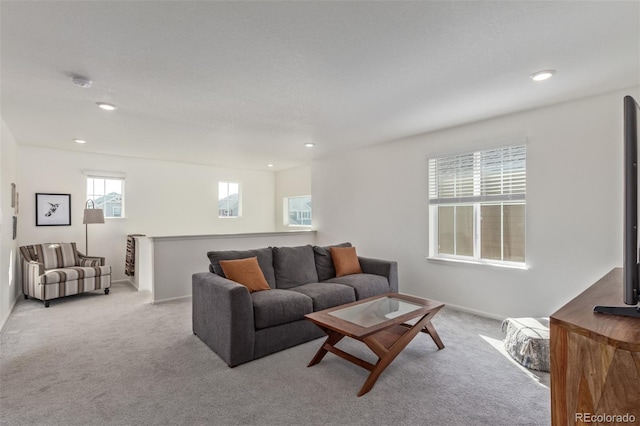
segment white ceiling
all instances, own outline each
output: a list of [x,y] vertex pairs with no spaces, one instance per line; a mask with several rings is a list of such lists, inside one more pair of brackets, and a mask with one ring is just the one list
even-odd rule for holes
[[[285,2],[14,1],[0,2],[0,114],[20,145],[34,146],[263,170],[271,162],[276,171],[308,163],[311,159],[416,134],[640,84],[640,2],[433,1]],[[528,77],[533,71],[556,68],[555,78],[536,84]],[[72,73],[93,79],[92,88],[82,89],[71,82]],[[98,101],[112,102],[120,107],[117,112],[106,113],[95,106]],[[74,137],[88,140],[84,146],[73,143]],[[315,142],[313,149],[304,148],[305,142]]]

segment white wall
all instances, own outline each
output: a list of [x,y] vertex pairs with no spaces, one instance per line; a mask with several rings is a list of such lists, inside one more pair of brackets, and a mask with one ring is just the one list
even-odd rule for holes
[[284,225],[284,216],[286,213],[283,208],[283,198],[288,197],[311,195],[311,166],[304,166],[277,172],[275,175],[275,227],[276,231],[298,230],[301,228],[292,228]]
[[[1,131],[0,136],[0,329],[3,327],[21,291],[17,275],[18,269],[18,240],[13,240],[13,230],[12,217],[16,214],[15,210],[11,205],[11,183],[18,183],[17,162],[17,143],[2,119],[0,118]],[[21,192],[22,188],[17,186],[17,192]],[[19,224],[24,215],[20,215]]]
[[[19,146],[19,182],[21,197],[19,232],[19,245],[60,241],[76,241],[80,251],[84,252],[85,227],[82,223],[82,215],[86,198],[86,181],[83,170],[121,172],[126,175],[125,192],[125,219],[107,219],[105,224],[89,225],[89,254],[105,256],[112,267],[113,280],[125,279],[124,268],[127,234],[139,233],[154,236],[190,235],[259,232],[272,232],[274,228],[274,172],[230,169],[172,162],[140,159]],[[71,193],[72,226],[35,226],[35,193]],[[217,212],[217,183],[220,179],[241,183],[242,199],[242,217],[219,219]]]
[[[613,268],[622,265],[622,99],[627,93],[638,97],[640,90],[636,88],[524,112],[414,137],[332,158],[314,161],[312,165],[312,185],[314,201],[314,223],[319,244],[350,240],[356,246],[359,254],[399,260],[400,291],[434,299],[495,317],[549,315]],[[427,157],[488,147],[513,139],[518,142],[527,137],[527,270],[522,270],[426,260],[428,249]]]

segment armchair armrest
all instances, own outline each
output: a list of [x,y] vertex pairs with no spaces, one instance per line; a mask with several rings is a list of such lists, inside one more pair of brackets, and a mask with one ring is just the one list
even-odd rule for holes
[[79,266],[85,267],[89,267],[104,266],[105,264],[105,257],[89,256],[83,255],[82,253],[78,252],[78,256],[80,261]]
[[38,285],[39,281],[39,277],[45,273],[44,264],[43,262],[38,262],[37,259],[34,246],[22,246],[19,248],[21,263],[21,271],[22,291],[25,298],[29,296],[38,297],[42,297],[42,289]]
[[398,266],[396,261],[389,261],[385,260],[361,257],[359,255],[358,259],[363,273],[373,274],[383,276],[387,278],[389,282],[391,292],[398,292]]
[[192,274],[192,318],[193,332],[231,367],[244,363],[253,359],[255,339],[253,304],[247,288],[237,283],[210,272]]
[[32,277],[37,277],[40,275],[44,274],[45,271],[43,263],[35,261],[28,261],[23,259],[23,266],[28,269],[29,273],[33,273]]
[[39,282],[39,277],[45,273],[44,264],[33,260],[28,260],[23,257],[22,260],[22,291],[25,298],[28,296],[42,298],[42,289],[38,286]]

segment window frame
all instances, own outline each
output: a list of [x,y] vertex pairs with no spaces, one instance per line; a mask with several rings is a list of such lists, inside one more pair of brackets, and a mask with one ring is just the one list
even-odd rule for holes
[[283,197],[283,226],[294,228],[311,228],[313,224],[313,208],[309,212],[309,225],[299,224],[290,224],[290,215],[289,204],[291,199],[302,198],[307,198],[312,201],[312,195],[299,195],[297,196],[293,196]]
[[[428,158],[428,211],[429,253],[427,259],[448,261],[522,269],[527,269],[526,244],[526,160],[527,143],[520,143],[464,152],[457,154],[435,155]],[[513,195],[505,194],[498,196],[482,196],[481,174],[486,171],[478,166],[477,161],[481,154],[510,148],[523,149],[524,153],[523,182],[523,192]],[[438,191],[437,184],[433,182],[434,174],[432,170],[433,162],[443,159],[450,159],[463,156],[473,154],[473,195],[467,196],[451,197],[451,202],[447,202],[445,197],[434,202],[434,191]],[[520,261],[504,260],[505,242],[504,206],[519,205],[524,206],[524,242],[522,247],[524,260]],[[482,257],[482,206],[500,205],[500,247],[501,259],[490,259]],[[473,256],[456,254],[457,235],[455,231],[457,222],[455,208],[464,206],[469,206],[473,207],[472,232]],[[439,223],[439,207],[454,207],[454,212],[452,221],[454,254],[439,252]],[[500,183],[504,186],[504,169],[501,169]],[[457,176],[453,180],[458,183]]]
[[[220,219],[234,219],[242,217],[242,187],[241,183],[236,181],[230,180],[219,180],[217,188],[216,207],[217,217]],[[238,202],[237,213],[236,215],[220,215],[221,210],[219,204],[222,199],[220,197],[221,191],[220,189],[222,184],[225,184],[227,188],[226,187],[227,198],[231,195],[229,187],[231,185],[237,185]],[[229,211],[230,209],[226,208],[225,211]],[[227,207],[229,207],[228,203]]]
[[[97,172],[91,172],[89,173],[85,173],[85,191],[86,201],[91,200],[95,203],[96,195],[95,193],[89,194],[89,179],[100,179],[105,181],[104,188],[103,187],[105,193],[102,197],[106,196],[106,181],[121,181],[121,190],[120,194],[121,200],[120,204],[121,216],[112,216],[108,215],[108,210],[103,207],[104,216],[105,220],[117,220],[126,219],[125,193],[126,181],[125,176],[120,174],[107,172],[103,173]],[[94,184],[93,192],[95,192],[95,181]],[[99,204],[94,204],[97,209]]]

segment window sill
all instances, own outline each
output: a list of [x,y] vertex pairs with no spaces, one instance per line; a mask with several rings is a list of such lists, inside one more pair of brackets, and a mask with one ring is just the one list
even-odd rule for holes
[[436,256],[425,258],[429,261],[449,263],[457,263],[473,265],[486,266],[507,269],[526,270],[530,270],[526,264],[520,264],[501,262],[494,262],[484,261],[465,259],[454,258]]

